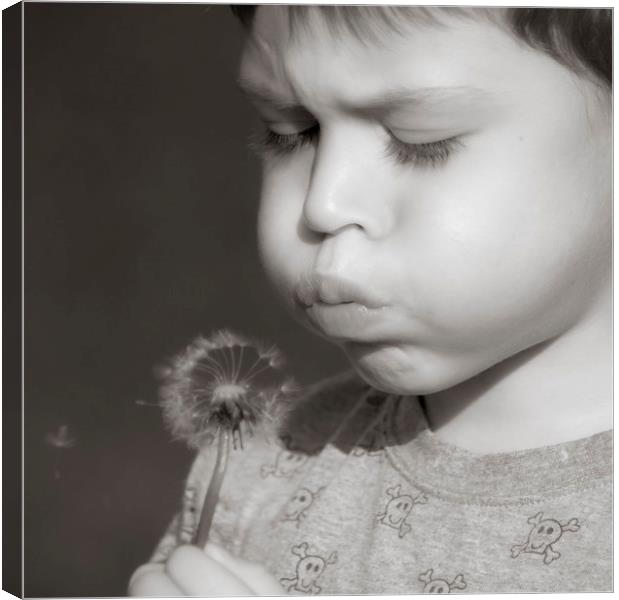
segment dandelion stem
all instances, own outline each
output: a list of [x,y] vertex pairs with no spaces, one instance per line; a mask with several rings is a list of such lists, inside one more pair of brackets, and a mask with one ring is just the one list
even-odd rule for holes
[[200,519],[195,538],[194,543],[198,547],[203,548],[207,541],[214,514],[218,501],[220,492],[227,466],[230,447],[230,432],[224,429],[220,429],[218,436],[218,442],[215,466],[209,485],[201,513]]

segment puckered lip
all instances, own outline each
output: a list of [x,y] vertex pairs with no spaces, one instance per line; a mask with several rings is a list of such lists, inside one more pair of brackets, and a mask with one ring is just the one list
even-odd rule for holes
[[303,307],[309,307],[318,303],[329,305],[355,303],[370,308],[381,308],[387,304],[376,293],[365,286],[350,279],[340,277],[311,273],[301,279],[295,289],[295,301]]

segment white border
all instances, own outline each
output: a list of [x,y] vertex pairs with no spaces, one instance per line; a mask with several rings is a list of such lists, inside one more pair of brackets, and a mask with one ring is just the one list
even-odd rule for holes
[[[21,375],[22,394],[21,401],[22,429],[22,454],[21,458],[22,492],[21,502],[22,506],[22,594],[24,590],[24,577],[25,559],[23,542],[24,538],[24,423],[24,309],[23,300],[25,291],[24,272],[25,245],[24,234],[24,139],[23,135],[24,129],[24,2],[22,6],[22,76],[21,97],[22,159],[21,178],[22,191],[21,206],[22,259],[21,264],[22,286],[22,305],[21,326],[22,342],[21,365],[22,370]],[[491,1],[483,2],[458,2],[440,3],[428,1],[408,2],[356,2],[349,0],[341,0],[337,2],[317,2],[293,0],[285,4],[396,4],[468,6],[508,6],[525,7],[529,6],[544,7],[587,7],[614,8],[615,3],[608,0],[596,1],[593,6],[587,6],[583,1],[565,0],[551,0],[538,4],[520,1],[502,2]],[[204,2],[193,0],[186,0],[182,2],[172,2],[168,0],[150,0],[142,2],[127,2],[123,0],[108,0],[104,2],[89,0],[81,3],[167,4],[231,4],[227,2]],[[617,166],[616,157],[614,153],[614,143],[617,131],[617,123],[613,118],[613,199],[614,197],[614,176]],[[617,275],[617,246],[613,235],[613,290]],[[397,596],[378,596],[384,600],[402,600],[414,597],[399,595]],[[9,8],[18,2],[7,0],[0,0],[0,9]],[[613,342],[613,353],[614,379],[617,372],[618,361]],[[570,598],[587,598],[592,594],[569,594]],[[371,596],[345,596],[351,600],[364,600]],[[617,16],[613,9],[613,32],[617,31]],[[509,594],[510,598],[527,598],[529,594]],[[617,540],[617,520],[613,519],[614,540]],[[0,590],[0,598],[14,598],[7,592]],[[485,593],[484,598],[499,598],[503,595]],[[617,300],[613,292],[613,316],[617,310]],[[617,337],[617,324],[613,318],[613,339]],[[271,0],[265,0],[259,4],[282,4]],[[618,567],[614,561],[614,578],[616,582]],[[613,228],[616,233],[615,211],[613,209]],[[617,450],[615,446],[614,465],[617,466]],[[616,57],[615,46],[613,42],[613,65]],[[617,501],[615,493],[614,515],[617,509]],[[57,0],[66,2],[77,2],[80,0]],[[235,2],[237,4],[252,4],[253,2],[242,2]],[[338,598],[331,596],[320,596],[325,599]],[[615,108],[615,102],[613,96],[613,115]],[[35,0],[52,2],[56,0]],[[616,72],[613,66],[613,80]],[[0,292],[3,287],[0,282]],[[0,259],[2,254],[0,249]]]

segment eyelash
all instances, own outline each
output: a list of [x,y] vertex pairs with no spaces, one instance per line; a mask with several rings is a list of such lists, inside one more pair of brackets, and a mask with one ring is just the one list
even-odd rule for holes
[[[456,137],[427,143],[413,144],[402,142],[390,134],[390,139],[385,152],[386,157],[394,159],[397,164],[404,165],[425,166],[436,167],[446,163],[456,149],[464,144]],[[259,156],[264,157],[270,155],[283,156],[291,153],[307,145],[311,145],[319,139],[319,126],[317,125],[300,132],[292,134],[279,134],[266,128],[256,133],[251,136],[249,145]]]

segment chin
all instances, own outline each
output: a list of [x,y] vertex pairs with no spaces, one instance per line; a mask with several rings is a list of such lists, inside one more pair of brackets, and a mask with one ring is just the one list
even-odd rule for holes
[[418,350],[405,349],[395,346],[379,346],[371,348],[361,348],[346,343],[344,350],[357,374],[368,384],[376,389],[386,393],[401,395],[423,395],[435,393],[453,386],[464,379],[455,375],[455,370],[446,367],[439,362],[431,359]]
[[427,381],[422,377],[415,377],[410,375],[403,377],[392,377],[389,373],[377,372],[364,368],[358,365],[352,364],[358,376],[375,389],[385,393],[406,396],[416,396],[433,394],[448,388],[454,385],[433,381]]

